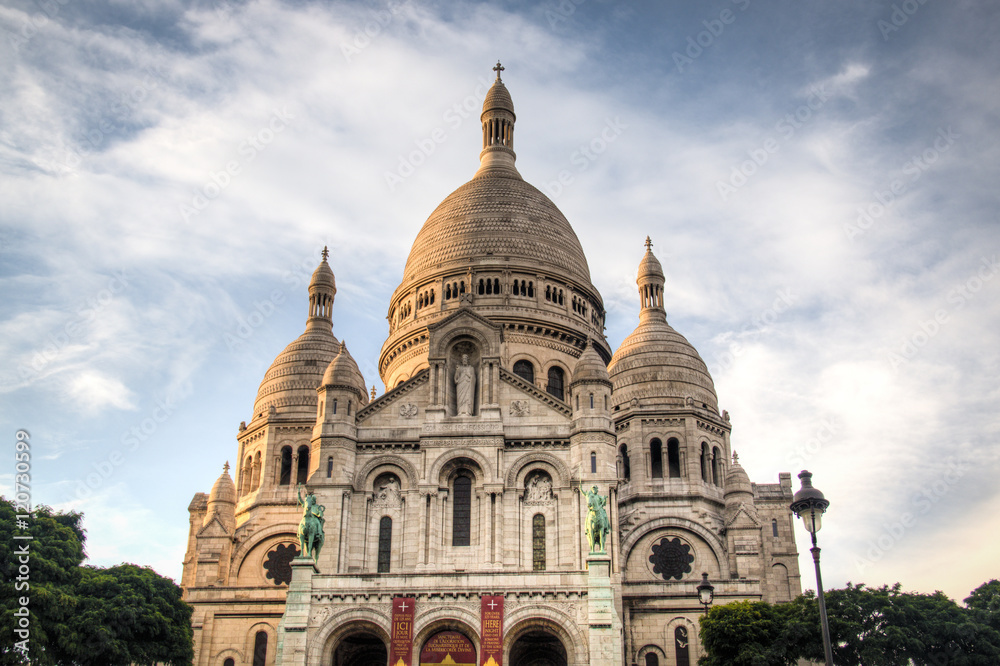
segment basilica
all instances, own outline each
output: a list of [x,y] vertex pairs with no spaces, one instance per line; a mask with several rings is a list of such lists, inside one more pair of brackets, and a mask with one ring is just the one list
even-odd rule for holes
[[[377,398],[347,347],[332,333],[336,282],[325,251],[310,281],[305,331],[275,358],[260,385],[250,418],[239,426],[234,474],[227,466],[208,494],[197,493],[189,506],[190,528],[182,579],[185,600],[194,607],[195,666],[428,666],[435,663],[487,666],[693,666],[701,655],[699,583],[712,585],[715,605],[735,600],[787,601],[800,594],[790,475],[782,472],[775,483],[752,483],[732,450],[729,414],[720,410],[712,378],[695,348],[667,322],[664,272],[648,240],[636,239],[638,325],[616,350],[604,338],[605,310],[574,229],[552,201],[522,178],[514,163],[515,110],[498,62],[496,79],[483,103],[481,164],[473,176],[440,203],[416,235],[399,284],[388,304],[388,332],[377,366],[386,391]],[[598,541],[589,521],[598,503],[607,520]],[[303,553],[305,514],[321,529]]]

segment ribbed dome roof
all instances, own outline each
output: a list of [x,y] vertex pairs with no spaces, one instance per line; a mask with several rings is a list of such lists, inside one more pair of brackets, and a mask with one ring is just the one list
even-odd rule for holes
[[363,403],[367,401],[366,382],[356,362],[348,351],[345,343],[342,343],[340,352],[328,365],[321,381],[321,386],[348,386],[355,389],[361,394]]
[[609,381],[609,376],[607,368],[599,355],[591,344],[588,344],[575,366],[572,378],[573,383],[584,381]]
[[314,418],[316,409],[316,392],[326,368],[340,350],[340,343],[329,328],[318,326],[309,328],[279,354],[271,365],[260,385],[254,407],[254,417],[267,412],[273,405],[281,414],[290,413]]
[[462,265],[491,256],[516,260],[546,269],[587,285],[591,283],[588,264],[578,238],[567,220],[549,198],[519,177],[500,177],[492,173],[476,177],[450,194],[430,215],[415,239],[406,264],[404,282],[421,278],[424,274],[452,264]]
[[236,490],[235,485],[228,472],[228,462],[223,472],[213,486],[209,495],[208,502],[213,503],[220,502],[232,504],[236,504]]
[[730,467],[726,477],[725,486],[725,494],[727,497],[739,493],[743,493],[752,495],[752,486],[748,475],[745,470],[739,463],[734,461]]
[[[639,265],[637,278],[640,280],[656,277],[663,279],[665,278],[662,266],[651,250],[647,250]],[[646,241],[649,242],[648,236]]]
[[335,276],[325,257],[318,266],[312,275],[310,283],[311,286],[319,285],[323,285],[331,287],[336,291]]
[[507,110],[514,115],[514,108],[511,96],[502,81],[498,79],[490,89],[485,97],[483,105],[483,113],[492,110],[498,109]]
[[698,408],[705,404],[714,411],[718,410],[714,384],[705,363],[692,345],[663,319],[653,316],[642,318],[639,325],[622,343],[613,356],[608,368],[613,385],[613,402],[615,406],[629,403],[634,397],[642,403],[683,405],[690,396]]

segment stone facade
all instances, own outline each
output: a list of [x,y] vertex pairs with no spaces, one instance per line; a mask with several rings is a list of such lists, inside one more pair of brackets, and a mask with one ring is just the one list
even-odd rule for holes
[[[388,305],[389,333],[378,364],[387,392],[375,399],[348,350],[331,332],[336,283],[325,254],[310,283],[306,331],[277,357],[261,383],[251,420],[240,425],[235,482],[226,469],[208,495],[197,493],[190,506],[190,531],[181,584],[194,609],[196,666],[388,664],[397,596],[412,608],[412,650],[402,662],[414,666],[431,638],[454,632],[473,647],[481,664],[695,664],[699,656],[697,585],[705,571],[715,587],[716,604],[738,599],[788,600],[800,593],[788,473],[775,484],[752,484],[731,452],[729,414],[720,413],[712,379],[696,350],[665,320],[663,271],[648,242],[639,269],[640,323],[614,354],[603,336],[604,308],[576,234],[552,202],[522,179],[514,164],[514,106],[499,75],[484,104],[482,164],[472,180],[443,201],[417,235],[401,283]],[[607,553],[591,553],[584,531],[588,504],[580,489],[596,486],[609,499]],[[313,492],[325,522],[325,540],[315,560],[298,557],[302,494]],[[480,605],[485,594],[502,597],[502,654],[484,653]]]

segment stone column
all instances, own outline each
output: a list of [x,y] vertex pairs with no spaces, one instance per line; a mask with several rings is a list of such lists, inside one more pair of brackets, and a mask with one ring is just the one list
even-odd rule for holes
[[313,576],[318,573],[314,560],[306,557],[296,557],[291,561],[292,577],[286,597],[284,614],[278,626],[276,666],[307,666],[307,632],[310,608]]
[[622,624],[614,605],[614,597],[610,575],[611,561],[609,555],[590,553],[587,558],[588,570],[588,610],[590,666],[619,666],[623,661],[622,642]]

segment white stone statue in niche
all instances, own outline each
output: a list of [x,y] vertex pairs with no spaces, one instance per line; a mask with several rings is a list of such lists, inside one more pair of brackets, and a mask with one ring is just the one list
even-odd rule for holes
[[526,485],[525,500],[525,504],[548,504],[553,500],[552,491],[552,482],[549,476],[543,473],[539,473],[532,476],[528,481]]
[[401,492],[399,482],[394,476],[389,476],[378,483],[375,493],[375,506],[389,508],[399,508],[402,504]]
[[475,368],[469,362],[469,354],[462,354],[461,358],[461,362],[456,368],[454,377],[456,393],[456,402],[457,414],[461,416],[465,415],[469,416],[473,415],[474,408],[475,383],[476,377]]

